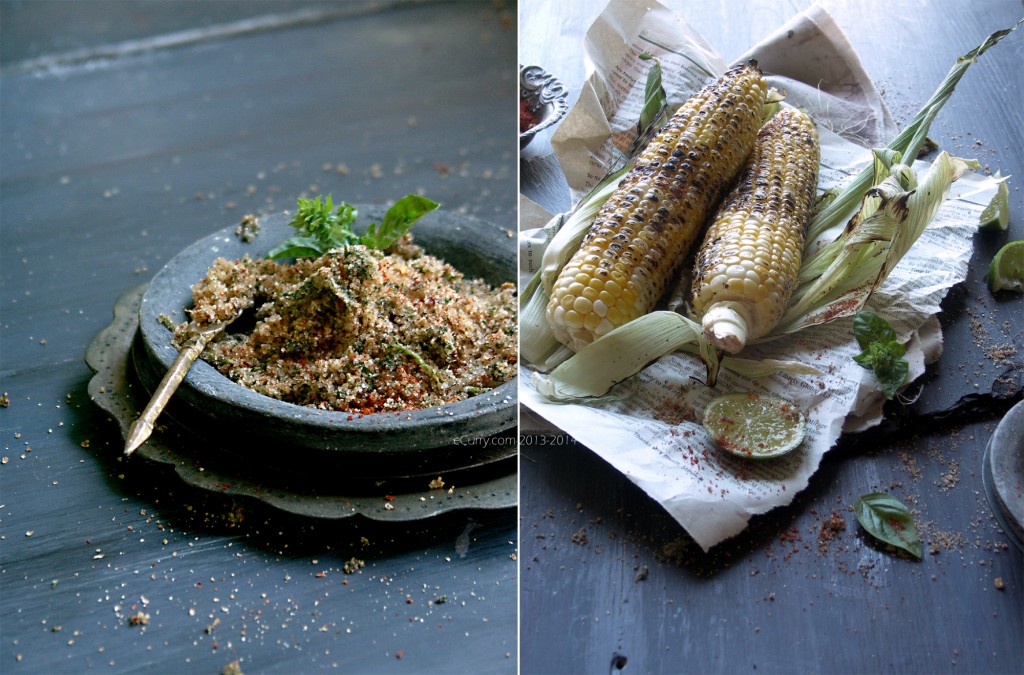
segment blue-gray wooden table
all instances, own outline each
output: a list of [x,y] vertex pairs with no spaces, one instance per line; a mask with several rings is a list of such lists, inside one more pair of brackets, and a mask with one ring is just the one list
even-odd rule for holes
[[[42,2],[0,2],[0,387],[9,402],[0,414],[0,672],[107,672],[218,673],[235,662],[242,672],[516,672],[517,662],[517,523],[515,509],[465,510],[411,523],[380,523],[359,517],[338,521],[293,516],[259,501],[231,498],[187,486],[173,474],[144,462],[120,460],[122,439],[115,423],[89,399],[85,346],[111,321],[118,296],[152,278],[173,255],[209,233],[237,224],[244,214],[293,210],[297,197],[332,194],[335,200],[375,204],[422,192],[450,210],[515,231],[517,202],[516,5],[509,2]],[[353,557],[365,566],[345,573]]]
[[[978,234],[968,279],[950,291],[940,315],[945,337],[944,352],[923,378],[924,390],[915,404],[890,406],[881,430],[843,437],[793,504],[753,520],[746,532],[704,554],[661,507],[589,450],[563,438],[521,447],[521,667],[523,673],[1020,673],[1024,668],[1022,554],[1000,527],[983,487],[982,462],[987,441],[1001,416],[1020,395],[1024,337],[1024,302],[1019,295],[992,295],[983,281],[991,259],[1003,242],[1024,238],[1024,205],[1019,181],[1010,181],[1010,230]],[[843,29],[896,119],[905,123],[938,85],[957,57],[1024,17],[1019,1],[983,0],[978,2],[825,0],[822,4]],[[986,171],[1024,177],[1024,100],[1021,92],[1024,31],[1018,30],[978,60],[933,124],[930,137],[954,155],[979,158]],[[544,68],[563,81],[573,102],[584,79],[582,37],[604,3],[525,1],[521,3],[520,60]],[[752,0],[698,3],[664,0],[729,62],[813,3],[801,0]],[[850,510],[859,494],[884,489],[910,505],[923,531],[925,554],[920,563],[888,554],[869,543]],[[522,152],[521,192],[554,213],[570,207],[568,192],[549,143],[551,132],[544,132]]]

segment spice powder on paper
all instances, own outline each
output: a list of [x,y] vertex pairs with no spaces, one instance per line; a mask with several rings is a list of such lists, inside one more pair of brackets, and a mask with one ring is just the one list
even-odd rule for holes
[[320,257],[284,262],[263,259],[217,260],[193,289],[194,306],[189,312],[191,320],[174,328],[174,343],[180,348],[207,325],[240,317],[205,349],[202,358],[231,380],[263,395],[304,406],[361,414],[420,409],[457,401],[496,387],[514,376],[517,362],[516,303],[513,283],[494,288],[479,280],[468,280],[448,263],[424,253],[408,236],[385,252],[355,244],[332,250]]

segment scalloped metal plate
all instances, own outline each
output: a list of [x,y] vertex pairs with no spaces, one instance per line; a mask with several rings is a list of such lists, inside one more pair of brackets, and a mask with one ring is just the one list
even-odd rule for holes
[[[227,453],[219,452],[183,428],[171,424],[158,426],[151,437],[132,457],[171,466],[185,483],[199,489],[231,496],[255,499],[288,513],[319,518],[338,519],[359,515],[377,521],[409,521],[427,518],[454,510],[471,509],[493,510],[514,507],[517,503],[517,476],[514,462],[495,463],[495,467],[508,469],[506,474],[463,485],[442,475],[449,487],[438,489],[428,488],[390,492],[386,481],[374,485],[378,490],[370,495],[365,487],[351,490],[306,492],[286,484],[278,485],[245,469]],[[88,386],[91,399],[117,421],[123,439],[144,406],[144,390],[134,379],[131,369],[130,349],[138,328],[139,308],[146,284],[125,293],[115,304],[113,322],[97,335],[87,348],[86,361],[95,373]]]

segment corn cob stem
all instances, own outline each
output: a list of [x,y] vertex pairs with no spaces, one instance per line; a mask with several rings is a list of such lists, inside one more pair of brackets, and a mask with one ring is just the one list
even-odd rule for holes
[[716,347],[730,354],[738,353],[745,346],[754,321],[751,317],[748,303],[722,301],[716,303],[702,316],[701,323],[704,333]]

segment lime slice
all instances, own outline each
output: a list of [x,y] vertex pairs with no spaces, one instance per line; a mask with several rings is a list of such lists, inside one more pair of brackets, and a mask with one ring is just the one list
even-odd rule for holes
[[981,214],[980,219],[979,230],[995,230],[1004,231],[1008,228],[1009,218],[1009,206],[1007,182],[998,172],[993,176],[999,181],[996,193],[988,205]]
[[780,397],[759,395],[754,393],[734,393],[719,396],[711,400],[704,411],[703,425],[716,444],[725,451],[738,456],[757,459],[777,457],[787,453],[798,447],[804,438],[806,423],[804,416],[794,403]]
[[1007,243],[999,250],[993,259],[988,272],[988,285],[993,292],[1003,290],[1019,292],[1024,292],[1024,240],[1015,240]]

